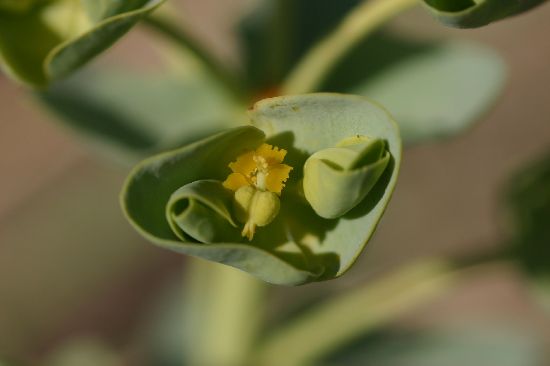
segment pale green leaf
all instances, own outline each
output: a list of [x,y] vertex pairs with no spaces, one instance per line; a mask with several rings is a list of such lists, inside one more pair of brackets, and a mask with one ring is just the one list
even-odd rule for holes
[[77,0],[60,0],[56,1],[41,2],[23,11],[15,13],[0,10],[0,61],[8,73],[18,80],[36,87],[41,87],[69,74],[109,47],[141,19],[159,6],[163,0],[121,2],[113,0],[101,4],[104,17],[88,13],[90,7],[85,7]]
[[241,122],[237,113],[243,108],[225,93],[216,82],[199,72],[182,74],[173,72],[167,73],[142,73],[110,70],[104,71],[96,70],[59,83],[39,95],[41,101],[58,116],[60,120],[92,142],[97,146],[100,153],[110,155],[121,161],[133,161],[164,149],[175,147],[200,138]]
[[376,73],[351,87],[347,90],[353,93],[367,96],[383,104],[398,121],[405,143],[412,144],[428,140],[452,136],[465,130],[484,114],[493,105],[501,90],[505,77],[505,68],[500,58],[491,51],[483,47],[468,43],[457,42],[434,46],[425,46],[412,52],[401,60],[396,60]]

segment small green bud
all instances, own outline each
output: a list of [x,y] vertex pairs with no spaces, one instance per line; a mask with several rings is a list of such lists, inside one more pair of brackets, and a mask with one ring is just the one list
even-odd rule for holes
[[371,139],[365,136],[353,136],[342,141],[335,147],[320,150],[308,158],[304,166],[304,178],[303,183],[304,193],[307,200],[318,215],[325,218],[336,218],[342,216],[360,203],[374,186],[386,168],[390,159],[390,155],[383,140],[377,139]]
[[257,226],[262,227],[267,225],[272,222],[279,212],[280,206],[280,201],[277,195],[273,192],[260,190],[252,186],[244,186],[235,191],[235,214],[238,220],[245,224],[241,235],[246,237],[252,241]]

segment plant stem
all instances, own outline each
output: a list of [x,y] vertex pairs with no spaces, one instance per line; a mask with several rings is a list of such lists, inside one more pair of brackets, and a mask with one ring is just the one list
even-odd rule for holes
[[332,68],[359,42],[383,24],[397,15],[417,4],[419,0],[371,0],[365,1],[350,13],[334,31],[322,40],[309,51],[291,72],[283,85],[283,94],[301,94],[316,91]]
[[193,55],[196,59],[200,61],[203,66],[228,92],[239,100],[244,100],[246,96],[242,85],[233,74],[223,67],[207,52],[195,41],[188,36],[185,32],[165,16],[159,16],[154,14],[145,19],[144,23],[156,31],[170,39],[176,44]]
[[395,273],[344,294],[319,306],[293,323],[281,328],[269,337],[258,349],[254,359],[256,364],[264,366],[276,366],[280,364],[282,354],[285,358],[285,366],[301,366],[313,364],[321,358],[358,336],[366,334],[414,308],[443,294],[465,277],[466,270],[479,265],[490,263],[506,258],[506,253],[499,251],[493,252],[463,260],[423,260],[400,269]]
[[186,284],[184,318],[184,357],[188,365],[242,366],[246,364],[257,336],[262,321],[264,306],[263,302],[265,287],[264,283],[241,271],[222,265],[212,263],[198,259],[191,259],[186,276]]

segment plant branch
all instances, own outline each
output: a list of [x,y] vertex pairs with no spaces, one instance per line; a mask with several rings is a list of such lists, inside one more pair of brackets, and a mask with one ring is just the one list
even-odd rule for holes
[[207,52],[195,41],[188,36],[185,32],[165,16],[161,16],[153,14],[145,19],[144,23],[157,32],[170,39],[179,46],[190,53],[199,60],[205,69],[218,80],[220,84],[226,88],[230,94],[241,100],[245,98],[242,85],[233,74],[223,67]]
[[366,334],[375,329],[422,304],[434,299],[448,291],[468,274],[467,270],[480,265],[491,263],[507,258],[507,252],[499,249],[458,260],[424,260],[408,265],[389,275],[320,305],[296,321],[275,331],[259,348],[254,359],[257,364],[264,366],[278,366],[280,359],[280,355],[285,354],[285,366],[301,366],[313,364],[321,358],[362,334]]
[[283,94],[301,94],[316,91],[332,68],[358,43],[393,17],[417,4],[419,0],[370,0],[365,1],[350,13],[334,31],[322,40],[309,51],[291,72],[283,85]]
[[184,343],[183,348],[186,364],[195,365],[240,366],[245,365],[255,341],[262,322],[265,294],[265,284],[249,275],[238,270],[227,266],[191,258],[186,276],[186,283],[184,315]]

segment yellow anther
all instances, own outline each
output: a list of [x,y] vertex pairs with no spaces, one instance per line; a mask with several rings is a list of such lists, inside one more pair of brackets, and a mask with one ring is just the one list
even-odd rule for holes
[[272,192],[280,195],[287,179],[292,168],[288,165],[282,163],[287,151],[265,143],[255,150],[249,151],[239,156],[235,161],[228,164],[232,172],[223,183],[225,187],[234,191],[245,185],[254,186],[259,189]]

